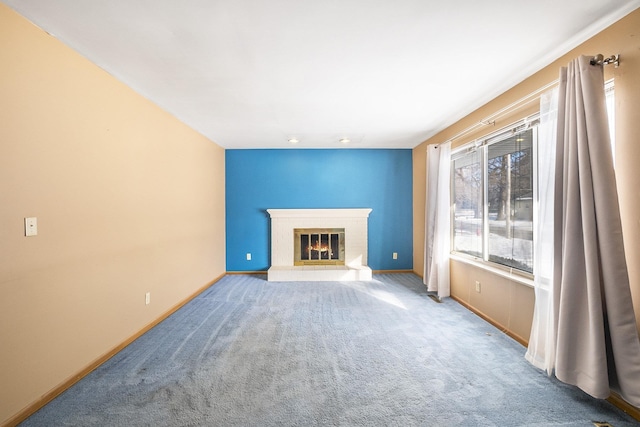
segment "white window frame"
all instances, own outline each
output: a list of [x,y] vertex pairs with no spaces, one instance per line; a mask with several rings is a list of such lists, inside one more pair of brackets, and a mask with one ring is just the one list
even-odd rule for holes
[[532,129],[533,195],[533,235],[535,236],[537,224],[538,179],[537,172],[538,167],[537,160],[537,148],[538,144],[537,131],[539,112],[510,125],[453,149],[451,154],[452,170],[450,183],[453,195],[454,177],[453,162],[462,151],[482,150],[482,205],[483,213],[482,222],[482,257],[478,257],[462,252],[456,251],[454,242],[455,234],[455,211],[452,204],[451,215],[451,252],[452,258],[477,265],[501,275],[520,281],[528,285],[532,285],[533,274],[527,271],[497,263],[489,260],[489,217],[488,213],[489,207],[487,202],[488,196],[487,168],[488,164],[488,147],[493,144],[501,142],[515,133]]

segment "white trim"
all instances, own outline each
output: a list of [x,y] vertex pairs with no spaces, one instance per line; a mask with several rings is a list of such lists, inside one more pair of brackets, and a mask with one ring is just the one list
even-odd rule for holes
[[334,218],[367,218],[372,210],[371,208],[343,208],[337,209],[266,209],[271,218],[325,218],[329,217]]

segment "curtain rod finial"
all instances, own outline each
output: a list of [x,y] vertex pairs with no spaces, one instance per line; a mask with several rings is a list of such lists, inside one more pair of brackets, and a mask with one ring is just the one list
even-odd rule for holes
[[592,58],[590,62],[591,65],[605,65],[614,64],[615,68],[619,68],[620,59],[620,55],[618,54],[612,55],[606,59],[602,54],[598,54]]

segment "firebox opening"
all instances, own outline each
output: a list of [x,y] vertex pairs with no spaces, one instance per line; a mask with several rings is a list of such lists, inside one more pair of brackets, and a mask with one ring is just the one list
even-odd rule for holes
[[344,247],[345,228],[332,228],[330,229],[294,229],[294,265],[345,265]]

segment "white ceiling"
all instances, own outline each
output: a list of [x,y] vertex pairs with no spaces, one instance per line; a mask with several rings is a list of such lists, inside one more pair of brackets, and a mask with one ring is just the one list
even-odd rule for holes
[[[68,0],[0,0],[223,148],[413,148],[559,57],[640,5],[640,0],[393,0],[116,0],[102,1]],[[295,146],[287,141],[292,136],[301,140]],[[345,136],[352,140],[346,146],[338,141]],[[608,56],[618,52],[583,52]]]

